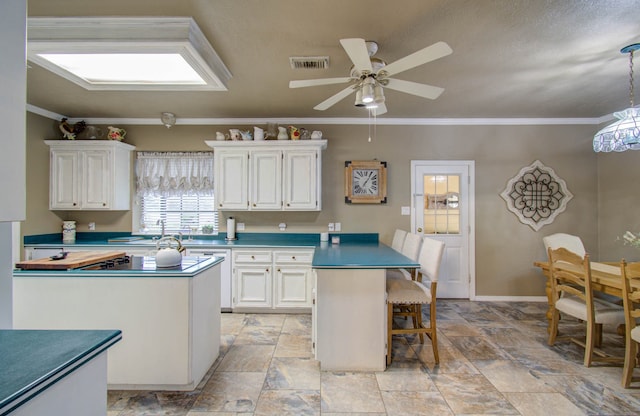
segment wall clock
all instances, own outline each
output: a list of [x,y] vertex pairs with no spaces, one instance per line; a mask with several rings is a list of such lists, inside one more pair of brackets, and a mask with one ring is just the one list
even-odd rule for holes
[[345,161],[345,203],[378,204],[387,202],[386,188],[387,176],[387,162],[374,160],[370,161]]

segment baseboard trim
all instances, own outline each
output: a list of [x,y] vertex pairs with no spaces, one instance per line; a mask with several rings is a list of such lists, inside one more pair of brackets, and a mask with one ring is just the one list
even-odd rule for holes
[[532,302],[548,302],[547,296],[475,296],[471,301],[502,302],[515,302],[519,301]]

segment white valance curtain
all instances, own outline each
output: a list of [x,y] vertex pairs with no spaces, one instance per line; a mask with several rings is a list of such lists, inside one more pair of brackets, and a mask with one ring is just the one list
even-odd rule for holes
[[144,195],[169,196],[178,196],[194,194],[205,195],[213,195],[213,179],[214,175],[213,158],[213,152],[137,152],[136,168],[137,186],[137,193]]

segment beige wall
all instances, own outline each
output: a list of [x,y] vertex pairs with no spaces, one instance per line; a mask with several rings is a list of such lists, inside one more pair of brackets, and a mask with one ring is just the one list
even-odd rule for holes
[[[287,232],[324,232],[328,222],[341,222],[343,232],[378,232],[383,242],[390,243],[395,228],[410,228],[410,216],[400,216],[401,206],[410,206],[410,160],[475,160],[476,174],[476,294],[480,296],[544,296],[544,283],[540,273],[531,263],[546,258],[541,240],[543,236],[557,232],[580,234],[588,251],[597,256],[597,217],[598,209],[596,156],[591,149],[591,139],[597,127],[590,126],[378,126],[376,136],[368,143],[368,127],[364,125],[304,125],[309,129],[321,129],[328,140],[328,148],[323,152],[322,198],[323,208],[321,212],[281,213],[234,212],[238,222],[244,222],[248,232],[278,232],[277,226],[281,221],[288,224]],[[25,235],[59,232],[62,220],[77,220],[79,231],[87,231],[87,222],[96,221],[97,231],[131,231],[131,213],[69,212],[48,212],[48,149],[42,139],[58,137],[55,121],[28,114],[28,209],[23,231]],[[574,195],[567,208],[553,223],[536,232],[519,222],[516,216],[507,211],[505,203],[499,195],[509,179],[536,159],[553,168]],[[213,140],[216,131],[239,126],[175,126],[170,129],[159,126],[123,126],[127,131],[126,142],[135,145],[138,150],[209,150],[203,140]],[[344,203],[343,182],[344,160],[365,160],[374,158],[388,162],[388,203],[384,205],[348,205]]]

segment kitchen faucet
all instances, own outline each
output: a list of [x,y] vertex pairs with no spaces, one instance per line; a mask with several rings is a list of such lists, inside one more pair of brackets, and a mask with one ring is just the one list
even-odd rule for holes
[[158,219],[156,223],[156,225],[161,225],[161,238],[165,236],[165,220],[161,219]]

